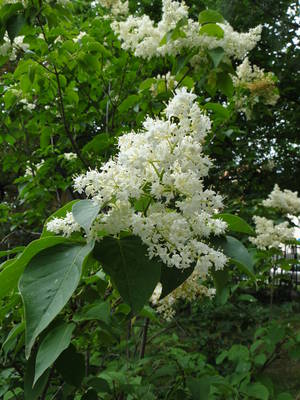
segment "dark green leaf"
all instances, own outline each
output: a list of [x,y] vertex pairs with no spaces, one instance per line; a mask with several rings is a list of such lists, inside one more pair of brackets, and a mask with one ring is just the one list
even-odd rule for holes
[[85,374],[85,360],[83,355],[77,352],[75,347],[71,344],[60,356],[55,363],[55,366],[62,376],[65,382],[76,387],[80,387]]
[[109,274],[123,299],[123,300],[129,304],[134,312],[141,310],[151,295],[160,278],[161,267],[161,263],[149,259],[147,252],[147,248],[138,237],[130,236],[121,239],[117,239],[109,237],[104,238],[102,241],[96,244],[94,252],[94,256],[102,263],[104,271]]
[[195,400],[206,400],[209,398],[210,390],[210,382],[208,378],[209,377],[203,377],[199,379],[191,378],[187,378],[187,386],[190,391],[192,395],[192,399]]
[[33,384],[34,376],[35,354],[32,354],[29,360],[27,361],[25,374],[24,379],[24,400],[37,400],[42,393],[47,383],[49,375],[49,370],[44,373],[36,383],[33,387]]
[[38,253],[42,250],[56,245],[61,243],[65,243],[69,241],[66,237],[54,236],[53,237],[45,238],[36,240],[30,243],[20,255],[9,265],[0,273],[0,298],[1,298],[9,294],[17,285],[17,283],[25,268],[29,261]]
[[161,299],[170,293],[182,284],[192,273],[194,268],[190,268],[184,269],[179,270],[179,269],[174,267],[172,268],[167,267],[166,265],[162,264],[161,271],[161,276],[160,281],[162,285],[162,290]]
[[92,244],[83,245],[75,244],[70,245],[58,245],[53,248],[46,249],[37,254],[30,262],[24,272],[20,280],[19,287],[22,297],[25,309],[26,331],[25,337],[26,357],[28,357],[32,347],[38,335],[43,331],[62,309],[68,301],[79,283],[83,263],[85,258],[92,251]]
[[42,375],[55,361],[64,350],[68,348],[71,340],[72,335],[75,325],[73,324],[62,323],[50,331],[43,340],[39,347],[36,358],[35,366],[35,370],[34,385]]
[[12,17],[8,20],[6,24],[6,28],[8,33],[8,35],[11,41],[13,41],[16,36],[18,36],[19,33],[22,28],[25,24],[26,23],[26,19],[24,15],[22,14],[16,14],[18,15]]

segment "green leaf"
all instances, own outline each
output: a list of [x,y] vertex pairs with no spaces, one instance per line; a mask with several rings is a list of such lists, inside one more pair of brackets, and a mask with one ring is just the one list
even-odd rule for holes
[[200,24],[213,23],[220,23],[224,22],[224,19],[222,15],[216,11],[211,9],[207,9],[199,13],[198,20]]
[[219,90],[228,97],[232,97],[232,96],[234,92],[234,88],[231,76],[227,73],[221,72],[223,73],[219,73],[217,77],[217,85]]
[[222,214],[217,214],[212,217],[215,219],[221,219],[227,223],[228,225],[229,230],[236,232],[245,233],[249,234],[250,235],[255,235],[255,233],[251,226],[243,219],[240,217],[232,214],[226,213],[220,213]]
[[22,28],[25,24],[26,23],[26,19],[24,15],[22,14],[16,14],[18,15],[12,17],[7,21],[6,26],[7,32],[10,40],[13,41],[16,36],[18,36],[18,35]]
[[72,295],[78,284],[80,279],[83,262],[87,255],[91,252],[93,245],[90,243],[85,245],[74,244],[70,245],[63,244],[44,250],[39,253],[31,260],[20,279],[19,286],[24,305],[25,311],[26,330],[25,335],[25,351],[27,359],[37,337],[49,324],[63,308]]
[[100,300],[98,303],[86,306],[80,313],[74,315],[73,319],[76,323],[77,322],[88,320],[98,320],[102,321],[108,325],[110,321],[110,307],[108,303]]
[[96,154],[101,154],[104,152],[108,149],[109,149],[113,142],[112,138],[106,133],[102,133],[97,135],[82,148],[83,152],[90,152]]
[[227,235],[224,239],[220,239],[216,241],[218,246],[221,248],[226,256],[230,257],[232,262],[244,273],[253,279],[256,279],[253,271],[253,267],[254,263],[252,258],[246,247],[238,240],[235,238]]
[[156,285],[160,281],[161,263],[154,260],[150,260],[147,254],[147,248],[138,237],[132,236],[129,236],[119,239],[107,237],[95,245],[94,256],[102,263],[104,271],[109,274],[123,299],[127,303],[131,306],[132,310],[136,313],[141,310],[152,294]]
[[140,92],[141,91],[145,90],[150,89],[152,85],[156,82],[156,79],[154,78],[148,78],[142,82],[139,87]]
[[220,39],[224,37],[224,33],[223,29],[219,26],[215,24],[211,23],[209,23],[207,24],[202,26],[199,31],[199,34],[202,35],[212,36],[217,38]]
[[12,351],[12,344],[13,346],[15,342],[14,342],[17,336],[24,331],[25,327],[25,322],[23,321],[12,328],[12,329],[9,333],[5,341],[2,346],[2,349],[6,359],[7,354],[11,349]]
[[208,51],[208,53],[212,60],[215,68],[217,68],[222,60],[225,54],[225,52],[223,48],[222,47],[219,47],[212,49]]
[[55,366],[62,376],[65,382],[76,387],[80,387],[85,374],[85,360],[83,355],[77,352],[75,347],[71,344],[60,356],[56,361]]
[[199,379],[192,378],[188,378],[187,381],[187,386],[190,391],[192,395],[192,399],[195,400],[207,400],[209,397],[211,384],[210,383],[209,377],[206,376]]
[[263,385],[259,383],[252,383],[248,385],[247,390],[247,394],[255,399],[264,400],[268,400],[269,398],[269,392],[267,388]]
[[0,257],[4,257],[9,255],[18,253],[22,252],[25,248],[24,246],[19,246],[12,249],[3,251],[0,251]]
[[62,323],[50,331],[43,340],[39,347],[36,358],[35,365],[35,373],[33,385],[35,385],[38,380],[42,375],[55,361],[64,350],[68,348],[72,337],[72,333],[76,325],[72,324]]
[[118,110],[121,113],[128,111],[131,108],[137,104],[139,100],[139,96],[137,95],[130,95],[119,105]]
[[97,216],[100,210],[100,205],[91,200],[85,199],[86,200],[81,200],[75,203],[72,208],[72,213],[75,220],[85,231],[87,233],[88,233],[90,229],[92,224]]
[[224,107],[221,104],[209,102],[204,105],[204,107],[205,109],[213,111],[219,119],[225,120],[229,118],[230,116],[230,112]]
[[192,273],[194,269],[195,268],[190,268],[179,270],[180,269],[174,267],[172,268],[167,267],[165,264],[162,264],[160,281],[162,285],[162,291],[161,298],[165,297],[166,296],[182,284]]
[[55,236],[55,233],[48,231],[46,227],[48,222],[50,221],[54,218],[63,218],[66,216],[67,212],[71,212],[72,210],[73,205],[79,201],[80,200],[74,200],[66,204],[47,218],[44,224],[43,230],[41,236],[41,238],[52,236]]
[[294,400],[294,398],[291,394],[284,392],[280,394],[276,397],[276,400]]
[[64,237],[54,236],[36,240],[30,243],[21,254],[2,271],[0,273],[0,298],[1,298],[9,294],[12,289],[16,288],[18,281],[24,270],[26,266],[33,257],[38,253],[44,249],[49,248],[58,244],[63,243],[70,242],[70,240]]
[[27,400],[37,400],[43,392],[44,389],[47,383],[49,375],[49,370],[44,373],[36,383],[33,387],[34,372],[35,358],[35,354],[32,354],[26,365],[26,369],[24,379],[24,399]]
[[228,282],[229,276],[227,269],[222,270],[212,271],[212,276],[214,281],[214,285],[216,289],[217,293],[217,296],[219,304],[225,304],[229,295],[229,291],[227,290],[226,286]]

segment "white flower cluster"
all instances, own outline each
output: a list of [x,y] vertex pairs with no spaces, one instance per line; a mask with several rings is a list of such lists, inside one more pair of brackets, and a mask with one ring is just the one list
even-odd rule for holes
[[[199,34],[200,24],[192,19],[188,18],[188,8],[184,2],[179,2],[171,0],[162,0],[162,20],[156,25],[146,14],[141,17],[136,17],[131,15],[124,21],[119,22],[117,21],[113,22],[112,27],[123,43],[122,46],[125,50],[132,50],[136,56],[148,59],[157,56],[171,55],[175,56],[181,53],[184,48],[190,49],[194,48],[199,49],[200,54],[203,50],[219,47],[223,48],[227,56],[239,59],[243,59],[249,51],[253,49],[260,38],[262,26],[250,29],[248,33],[241,33],[235,32],[227,22],[218,24],[224,32],[224,37],[220,39],[211,36]],[[159,45],[167,33],[176,28],[177,22],[186,19],[187,23],[180,28],[183,34],[178,38],[174,40],[170,40],[165,44]]]
[[110,11],[112,15],[117,16],[127,15],[129,11],[129,7],[128,2],[127,0],[123,2],[124,1],[118,0],[96,0],[95,3],[100,5],[106,8]]
[[264,217],[254,216],[253,219],[255,223],[256,227],[256,237],[249,237],[249,240],[254,244],[260,249],[264,250],[272,248],[280,248],[280,246],[286,242],[294,239],[294,228],[290,228],[288,222],[285,222],[275,225],[273,220],[270,220]]
[[[75,189],[101,204],[102,211],[97,218],[92,229],[96,237],[98,231],[104,231],[111,235],[116,235],[125,230],[140,237],[148,247],[150,258],[157,256],[170,267],[185,268],[195,265],[204,276],[211,266],[221,270],[227,261],[224,254],[211,248],[208,243],[210,236],[224,234],[227,224],[219,219],[213,219],[212,215],[222,207],[222,198],[212,190],[204,188],[203,179],[208,173],[211,163],[208,157],[203,154],[202,145],[210,125],[210,119],[202,113],[195,101],[197,96],[183,88],[178,90],[165,109],[165,119],[155,119],[147,118],[143,125],[144,130],[138,133],[132,132],[119,138],[119,154],[103,165],[100,171],[93,170],[74,178]],[[65,233],[62,220],[61,231]]]
[[3,39],[4,43],[0,45],[0,55],[4,57],[9,56],[10,61],[12,61],[16,60],[17,56],[17,50],[21,50],[25,52],[29,49],[29,45],[28,44],[23,42],[24,38],[24,36],[19,36],[15,37],[13,42],[12,44],[9,38],[6,33]]
[[211,298],[215,295],[216,291],[214,288],[208,288],[205,286],[200,284],[201,276],[201,272],[197,269],[195,269],[188,279],[177,288],[169,294],[162,299],[160,298],[162,291],[162,287],[161,283],[158,283],[151,297],[150,301],[153,305],[157,307],[157,310],[162,316],[165,320],[170,321],[174,317],[175,313],[175,303],[181,299],[190,302],[194,301],[197,298],[207,297]]
[[291,214],[296,216],[300,214],[300,198],[297,191],[294,192],[286,189],[281,191],[279,186],[276,183],[272,192],[271,192],[266,200],[264,200],[262,204],[266,207],[271,207],[279,210],[283,212]]
[[71,160],[77,159],[77,154],[72,152],[68,152],[70,153],[64,153],[63,156],[66,160],[70,161]]
[[66,215],[65,219],[59,218],[55,218],[48,222],[47,225],[47,230],[54,233],[58,234],[62,231],[63,231],[65,236],[68,237],[74,232],[79,232],[81,228],[78,224],[74,219],[72,212],[68,212]]
[[[259,102],[261,102],[266,105],[275,105],[280,97],[275,82],[275,77],[273,73],[269,72],[267,73],[262,69],[255,65],[251,65],[247,57],[246,57],[242,63],[236,68],[236,76],[232,76],[233,83],[236,89],[235,98],[235,104],[238,109],[246,114],[247,118],[250,119],[251,117],[253,106]],[[250,95],[245,93],[245,89],[250,92]]]
[[36,104],[32,103],[31,103],[25,98],[22,99],[18,102],[22,104],[23,104],[23,108],[31,112],[32,111],[36,108]]

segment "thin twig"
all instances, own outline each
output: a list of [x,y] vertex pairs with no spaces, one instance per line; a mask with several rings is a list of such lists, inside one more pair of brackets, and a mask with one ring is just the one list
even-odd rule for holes
[[147,337],[148,329],[150,321],[149,318],[145,318],[145,321],[143,329],[143,333],[141,346],[140,353],[140,359],[143,359],[145,355],[145,350],[147,341]]

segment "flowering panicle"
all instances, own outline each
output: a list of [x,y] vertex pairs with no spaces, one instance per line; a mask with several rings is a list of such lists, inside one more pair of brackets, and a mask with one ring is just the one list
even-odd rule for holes
[[271,192],[266,200],[264,200],[262,204],[266,207],[271,207],[279,210],[285,213],[288,213],[296,216],[300,214],[300,198],[297,191],[293,192],[289,190],[285,189],[286,190],[281,191],[279,186],[276,183],[272,192]]
[[175,313],[175,303],[181,299],[190,302],[194,301],[198,298],[207,297],[211,298],[215,295],[216,291],[214,288],[208,288],[200,283],[202,277],[199,269],[195,269],[188,279],[178,287],[165,297],[160,299],[162,291],[162,287],[161,283],[158,283],[151,297],[150,302],[155,306],[157,310],[162,316],[165,320],[170,321],[174,317]]
[[96,0],[95,3],[100,5],[106,8],[110,11],[113,16],[120,16],[127,15],[129,11],[129,5],[127,0],[126,1],[118,0]]
[[[207,132],[210,128],[210,119],[202,113],[195,101],[196,95],[183,88],[177,90],[175,95],[168,103],[165,110],[165,118],[161,119],[146,118],[141,132],[132,132],[119,137],[119,154],[103,165],[100,171],[92,170],[74,178],[74,187],[79,193],[83,193],[101,205],[102,210],[93,225],[91,235],[97,236],[99,230],[111,235],[116,235],[125,230],[140,237],[147,246],[150,258],[158,256],[169,267],[186,268],[195,265],[204,276],[211,266],[221,270],[226,262],[224,254],[210,247],[209,242],[210,236],[224,234],[227,223],[212,217],[215,212],[222,207],[222,198],[212,190],[204,188],[203,179],[208,173],[211,163],[210,159],[203,154],[202,145]],[[48,224],[48,230],[55,229],[69,235],[69,219],[65,231],[63,219]]]
[[256,237],[251,237],[248,239],[260,249],[264,250],[272,248],[280,248],[280,246],[286,242],[294,239],[294,228],[290,228],[288,222],[284,222],[276,225],[275,226],[274,221],[268,219],[264,217],[254,216],[253,219],[255,223],[256,227]]
[[[162,18],[157,25],[146,15],[140,17],[136,17],[131,15],[124,21],[116,21],[112,24],[112,28],[122,41],[122,47],[126,50],[132,50],[136,56],[148,59],[157,56],[171,55],[175,56],[181,53],[183,49],[199,49],[199,54],[204,50],[219,47],[223,48],[227,56],[239,59],[243,59],[250,50],[252,50],[260,39],[261,31],[261,26],[249,30],[248,34],[235,32],[227,22],[218,24],[224,32],[224,37],[220,39],[211,36],[203,35],[199,35],[200,24],[188,17],[188,8],[184,2],[179,2],[171,0],[162,0]],[[182,19],[188,22],[181,27],[183,34],[175,40],[171,40],[161,46],[162,40],[169,31],[176,28],[176,26]]]
[[[246,57],[242,63],[236,68],[236,76],[232,76],[233,83],[236,89],[234,101],[235,101],[236,108],[245,113],[247,118],[250,119],[254,105],[260,102],[266,105],[275,105],[280,96],[277,88],[274,74],[270,72],[267,73],[262,69],[255,65],[251,65],[247,57]],[[246,89],[248,93],[244,93]]]

